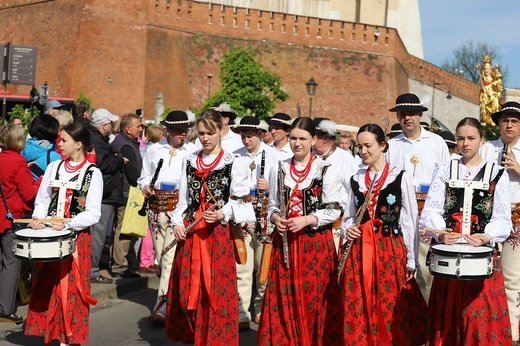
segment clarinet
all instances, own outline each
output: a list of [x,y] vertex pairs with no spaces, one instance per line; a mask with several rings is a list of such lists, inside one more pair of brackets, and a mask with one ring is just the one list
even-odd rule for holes
[[[153,177],[150,184],[150,185],[153,190],[156,181],[157,179],[164,160],[161,158],[158,162],[158,164]],[[138,213],[141,216],[146,216],[148,206],[150,198],[145,198],[142,206]]]
[[504,166],[505,162],[505,155],[509,154],[508,153],[508,145],[506,144],[505,143],[502,149],[501,166]]
[[[262,236],[262,213],[263,207],[266,191],[260,191],[257,187],[256,194],[256,217],[255,232],[254,232],[257,239],[261,240]],[[265,168],[265,150],[263,150],[261,157],[260,174],[260,178],[264,178]]]
[[[358,227],[360,226],[362,219],[367,209],[369,203],[372,196],[371,196],[374,185],[377,178],[377,174],[376,172],[369,188],[365,199],[363,204],[359,210],[358,213],[355,226]],[[338,282],[339,282],[342,274],[343,268],[348,257],[353,244],[353,240],[347,240],[347,242],[343,245],[341,247],[343,251],[340,258],[338,266]]]
[[[279,196],[282,218],[286,220],[286,201],[283,171],[282,162],[278,161],[279,165],[278,170],[278,178]],[[282,234],[283,248],[283,257],[284,263],[287,269],[291,268],[290,267],[289,260],[289,255],[287,235],[286,229]]]

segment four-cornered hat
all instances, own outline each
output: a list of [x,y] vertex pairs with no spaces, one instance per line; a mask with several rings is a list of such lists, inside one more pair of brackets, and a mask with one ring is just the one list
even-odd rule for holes
[[424,107],[419,98],[414,94],[409,93],[405,93],[397,97],[395,107],[389,109],[390,112],[409,111],[427,111],[429,108]]
[[335,138],[337,134],[337,130],[336,125],[334,122],[327,118],[322,117],[318,117],[313,119],[314,124],[315,122],[316,130],[317,134],[326,134],[331,138]]
[[498,125],[498,122],[501,115],[506,114],[520,118],[520,103],[512,101],[508,102],[507,102],[502,106],[501,110],[492,114],[491,117],[494,123]]
[[160,124],[168,128],[179,128],[183,129],[192,127],[192,123],[189,118],[186,112],[179,110],[175,110],[167,114],[166,119],[160,121]]
[[240,123],[235,126],[235,129],[239,131],[252,130],[259,130],[261,129],[260,124],[260,120],[257,118],[253,116],[246,116],[241,119]]
[[291,117],[288,115],[284,113],[275,113],[271,118],[270,123],[271,127],[273,125],[281,125],[286,127],[289,128],[292,122]]
[[238,116],[238,112],[235,111],[229,104],[224,102],[210,108],[219,112],[220,113],[222,117],[227,117],[230,119],[230,123]]

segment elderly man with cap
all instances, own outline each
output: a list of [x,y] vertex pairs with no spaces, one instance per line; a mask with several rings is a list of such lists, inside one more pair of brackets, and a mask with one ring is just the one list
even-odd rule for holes
[[51,115],[54,115],[54,113],[66,106],[57,100],[49,100],[44,106],[44,113]]
[[519,333],[520,325],[520,309],[519,305],[520,299],[520,162],[520,103],[516,102],[506,102],[499,111],[491,115],[492,120],[499,128],[500,138],[490,142],[485,143],[480,150],[481,157],[485,160],[493,162],[503,166],[507,169],[510,182],[510,195],[512,206],[512,219],[513,229],[509,238],[503,243],[502,252],[502,270],[504,278],[510,318],[512,329],[513,341],[519,343],[520,337]]
[[[424,203],[425,195],[433,177],[436,164],[450,159],[448,148],[444,140],[438,135],[428,131],[421,126],[420,122],[423,111],[427,111],[415,94],[406,93],[397,97],[395,106],[388,111],[397,113],[397,119],[402,128],[402,133],[390,140],[387,154],[387,161],[399,170],[406,170],[412,174],[417,196],[420,202]],[[419,256],[417,276],[417,280],[424,298],[428,301],[433,279],[426,264],[426,259],[431,239],[422,233],[419,242]]]
[[102,173],[103,179],[103,194],[101,208],[101,216],[100,221],[90,227],[92,252],[90,281],[93,283],[111,283],[113,281],[108,272],[101,274],[99,265],[109,226],[112,217],[116,206],[120,205],[122,201],[122,184],[121,177],[124,161],[123,156],[113,150],[109,143],[108,136],[113,128],[113,123],[119,120],[118,116],[114,115],[108,110],[102,108],[96,110],[92,115],[90,123],[88,127],[90,134],[91,140],[95,153],[95,163]]
[[249,167],[248,182],[250,193],[248,200],[253,201],[257,222],[249,222],[241,224],[247,251],[247,260],[245,264],[237,264],[237,270],[239,301],[239,331],[250,329],[251,315],[250,311],[253,283],[253,275],[256,271],[256,288],[254,304],[255,322],[259,323],[265,289],[265,284],[259,284],[260,268],[263,244],[268,238],[268,225],[266,212],[269,186],[269,172],[273,167],[277,167],[278,157],[277,151],[262,142],[262,134],[265,125],[258,118],[251,116],[245,116],[236,128],[239,132],[243,144],[242,148],[234,151],[234,155],[240,159],[245,161],[244,166]]
[[289,130],[292,123],[290,116],[284,113],[275,113],[272,117],[270,121],[271,132],[274,142],[270,145],[278,151],[280,160],[284,160],[290,158],[294,155],[291,149],[288,138]]
[[[149,147],[145,153],[140,177],[137,181],[145,196],[149,201],[149,210],[148,215],[156,259],[161,269],[161,273],[157,300],[150,319],[154,324],[163,325],[165,321],[165,298],[167,293],[170,274],[176,248],[171,249],[161,257],[162,251],[175,239],[170,222],[170,214],[175,208],[178,198],[178,183],[180,179],[182,164],[184,157],[193,152],[196,148],[194,144],[186,141],[187,132],[193,125],[185,111],[176,110],[169,113],[160,123],[167,128],[167,137]],[[151,180],[157,176],[153,186]],[[161,159],[163,166],[158,166]]]
[[[347,193],[348,183],[352,175],[358,171],[358,167],[353,156],[350,152],[339,148],[335,145],[335,141],[337,132],[336,128],[336,124],[327,118],[318,117],[313,119],[316,126],[316,139],[315,143],[312,147],[313,152],[317,157],[322,159],[331,164],[332,168],[335,169],[342,178],[343,187],[341,191],[341,197],[346,199]],[[337,221],[333,223],[333,232],[336,248],[338,248],[340,239],[341,227],[341,216]],[[342,207],[346,204],[347,200],[340,200]]]

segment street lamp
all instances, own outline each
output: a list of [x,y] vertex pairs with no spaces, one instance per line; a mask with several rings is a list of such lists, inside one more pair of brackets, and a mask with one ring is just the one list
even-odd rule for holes
[[[434,108],[435,102],[434,104],[435,88],[436,90],[435,86],[438,85],[445,85],[449,86],[447,83],[443,82],[433,82],[432,87],[432,118],[434,118]],[[450,92],[449,90],[446,97],[449,101],[452,97],[451,90]]]
[[207,74],[208,82],[208,99],[210,98],[211,88],[211,80],[213,76],[213,74]]
[[311,77],[309,81],[306,84],[306,89],[310,99],[309,110],[309,117],[312,118],[312,99],[316,89],[318,85],[318,83]]

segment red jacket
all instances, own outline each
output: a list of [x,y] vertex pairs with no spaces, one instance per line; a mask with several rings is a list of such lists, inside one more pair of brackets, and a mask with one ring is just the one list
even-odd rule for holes
[[[23,156],[18,152],[10,150],[4,150],[0,152],[0,182],[10,210],[14,218],[20,218],[34,209],[34,202],[42,177],[34,181],[32,174]],[[3,200],[0,195],[0,233],[4,233],[6,229],[10,229],[12,226],[11,222],[6,218],[7,211]]]

